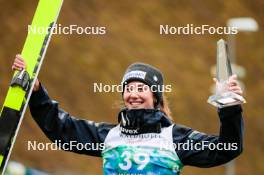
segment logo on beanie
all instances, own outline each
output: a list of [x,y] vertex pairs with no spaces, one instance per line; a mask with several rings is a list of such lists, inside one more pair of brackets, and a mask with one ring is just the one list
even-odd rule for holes
[[153,77],[153,80],[157,82],[158,80],[158,78],[155,74]]
[[135,78],[143,79],[144,81],[146,74],[146,72],[138,70],[136,71],[131,71],[125,74],[122,82],[124,82],[128,80],[128,79]]

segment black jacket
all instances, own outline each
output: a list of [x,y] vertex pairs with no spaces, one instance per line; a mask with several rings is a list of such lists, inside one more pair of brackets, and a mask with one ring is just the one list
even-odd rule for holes
[[[189,165],[201,167],[210,167],[222,164],[227,162],[238,156],[242,152],[243,144],[243,128],[242,109],[240,105],[218,109],[221,124],[220,129],[219,136],[209,135],[199,132],[187,127],[173,123],[167,118],[165,114],[158,110],[130,110],[124,109],[119,114],[119,124],[97,123],[91,121],[79,119],[69,115],[69,114],[58,107],[58,103],[50,99],[45,89],[42,86],[40,89],[32,94],[29,104],[32,116],[39,126],[51,141],[59,140],[63,143],[69,143],[72,139],[80,143],[104,143],[105,140],[110,130],[117,126],[120,126],[120,134],[133,135],[148,133],[160,133],[162,128],[172,126],[172,135],[173,143],[202,143],[202,142],[218,144],[219,143],[233,143],[233,150],[225,150],[209,149],[208,147],[202,150],[196,150],[182,149],[178,147],[175,151],[183,165]],[[78,150],[74,148],[70,151],[78,153],[101,157],[102,155],[102,150],[86,150],[88,149]]]

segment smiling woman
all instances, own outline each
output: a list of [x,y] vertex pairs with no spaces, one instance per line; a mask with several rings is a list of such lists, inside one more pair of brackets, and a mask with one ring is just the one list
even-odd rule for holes
[[[122,93],[125,106],[118,114],[118,124],[100,123],[96,123],[92,121],[77,119],[66,112],[59,107],[58,103],[50,98],[45,88],[37,81],[29,103],[32,116],[49,139],[53,142],[58,142],[64,145],[70,143],[89,145],[80,149],[74,147],[64,150],[103,158],[103,168],[104,174],[108,175],[125,174],[123,175],[136,174],[152,175],[155,174],[179,175],[184,165],[189,165],[201,167],[213,167],[227,162],[235,158],[242,152],[243,128],[242,109],[240,105],[218,109],[218,113],[221,121],[221,125],[219,136],[209,135],[202,133],[181,125],[173,123],[170,119],[169,110],[163,92],[155,89],[163,85],[163,75],[158,69],[150,65],[142,63],[134,63],[128,67],[123,77],[122,84],[124,90]],[[26,65],[20,55],[17,56],[13,65],[13,69],[24,69]],[[235,144],[237,149],[228,149],[225,147],[218,147],[207,146],[200,148],[191,145],[201,145],[201,143],[209,143],[206,145],[216,145]],[[229,87],[235,93],[241,90],[237,83],[235,75],[230,78]],[[91,144],[104,144],[103,149],[91,149]],[[189,146],[182,148],[173,148],[175,144]]]
[[157,100],[156,99],[148,86],[145,86],[145,84],[141,82],[137,81],[133,81],[127,85],[127,87],[124,92],[123,98],[125,103],[125,106],[130,109],[138,109],[142,108],[149,109],[154,108],[154,104],[155,104]]
[[[135,63],[130,65],[127,69],[122,81],[122,85],[124,90],[123,93],[123,98],[125,105],[128,109],[138,109],[143,108],[148,109],[155,108],[159,109],[166,114],[166,116],[172,121],[171,113],[165,96],[164,95],[164,90],[163,77],[161,72],[156,68],[150,65],[142,63]],[[165,88],[168,89],[170,88]]]

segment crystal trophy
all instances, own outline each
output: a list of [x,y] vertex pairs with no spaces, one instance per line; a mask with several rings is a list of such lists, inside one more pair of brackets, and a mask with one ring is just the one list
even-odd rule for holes
[[215,94],[209,97],[207,101],[209,103],[216,107],[221,108],[234,105],[241,104],[246,102],[244,98],[241,96],[233,92],[228,90],[228,81],[230,76],[232,76],[232,70],[229,58],[228,57],[228,47],[226,43],[223,39],[220,39],[217,43],[217,56],[216,75],[217,81],[215,90],[216,90]]

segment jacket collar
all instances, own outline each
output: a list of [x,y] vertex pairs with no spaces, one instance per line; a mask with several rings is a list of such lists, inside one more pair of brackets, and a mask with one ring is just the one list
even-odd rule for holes
[[160,133],[162,127],[166,127],[171,125],[172,123],[165,114],[158,109],[130,109],[124,108],[126,109],[121,110],[118,116],[118,122],[120,123],[121,131],[124,134],[134,135],[138,134],[149,133]]

